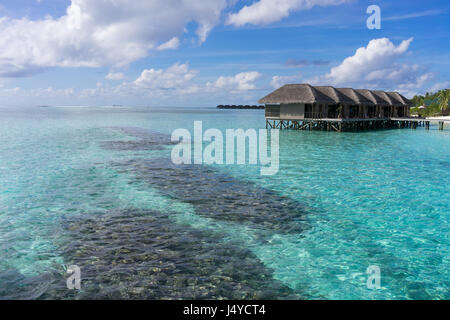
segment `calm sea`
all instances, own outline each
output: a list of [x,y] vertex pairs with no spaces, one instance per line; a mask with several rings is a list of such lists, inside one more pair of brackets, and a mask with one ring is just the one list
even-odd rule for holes
[[[264,112],[257,110],[230,110],[171,108],[0,108],[0,299],[288,299],[449,299],[450,242],[449,237],[450,191],[450,131],[407,129],[351,133],[281,131],[280,136],[280,172],[274,176],[261,176],[258,166],[173,166],[170,160],[171,149],[166,137],[179,127],[193,131],[193,121],[202,120],[204,128],[264,128]],[[81,270],[81,291],[66,288],[66,267],[77,264]],[[366,269],[377,265],[381,271],[381,290],[368,289]]]

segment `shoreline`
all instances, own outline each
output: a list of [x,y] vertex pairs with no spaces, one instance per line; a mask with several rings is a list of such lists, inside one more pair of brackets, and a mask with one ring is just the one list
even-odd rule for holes
[[428,117],[425,119],[430,120],[450,120],[450,116],[442,116],[438,117]]

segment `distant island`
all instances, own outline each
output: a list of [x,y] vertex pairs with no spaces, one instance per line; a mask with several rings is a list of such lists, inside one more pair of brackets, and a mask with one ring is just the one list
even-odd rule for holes
[[219,105],[218,104],[217,109],[265,109],[265,106],[263,105]]

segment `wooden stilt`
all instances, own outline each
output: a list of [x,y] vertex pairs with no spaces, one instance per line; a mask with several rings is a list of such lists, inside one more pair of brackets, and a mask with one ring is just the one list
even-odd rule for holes
[[[392,119],[375,119],[371,120],[357,119],[334,119],[315,119],[293,120],[276,120],[266,119],[265,128],[284,130],[288,129],[316,131],[334,131],[343,132],[350,131],[354,132],[366,130],[385,129],[396,129],[405,128],[416,129],[423,126],[426,130],[430,130],[430,125],[431,121],[427,120],[420,120],[416,121],[412,118],[394,118]],[[444,130],[446,121],[436,120],[438,126],[438,130]]]

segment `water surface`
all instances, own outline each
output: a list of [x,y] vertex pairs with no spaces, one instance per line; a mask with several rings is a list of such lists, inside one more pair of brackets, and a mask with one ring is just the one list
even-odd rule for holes
[[[171,146],[167,138],[175,128],[192,129],[194,121],[202,120],[204,128],[264,128],[263,111],[171,108],[0,108],[0,298],[51,299],[95,299],[99,298],[166,299],[448,299],[449,282],[450,136],[449,131],[405,129],[352,133],[282,131],[280,135],[280,172],[274,177],[261,177],[257,166],[173,166],[170,161]],[[65,268],[73,263],[81,266],[83,280],[81,292],[67,291],[65,284]],[[382,290],[368,290],[366,270],[370,265],[380,266],[382,274]]]

